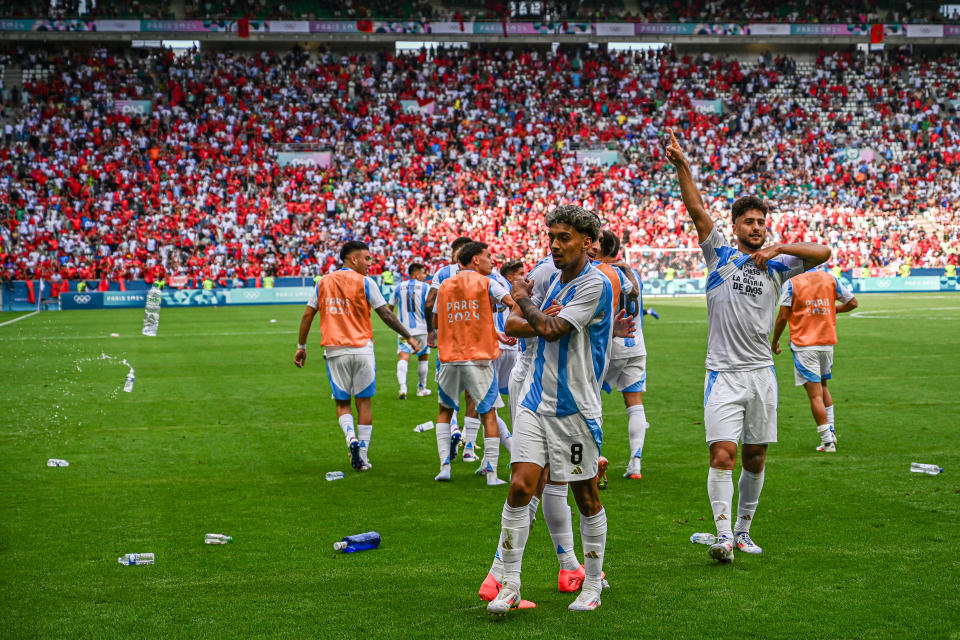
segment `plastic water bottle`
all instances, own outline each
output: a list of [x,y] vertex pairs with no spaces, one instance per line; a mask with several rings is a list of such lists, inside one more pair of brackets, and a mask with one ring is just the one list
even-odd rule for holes
[[159,287],[154,284],[149,291],[146,298],[145,310],[145,314],[143,323],[142,334],[146,336],[156,337],[158,331],[159,319],[162,297],[162,293]]
[[327,481],[333,481],[341,479],[345,477],[344,472],[340,471],[333,471],[325,473],[325,477]]
[[124,384],[123,391],[128,393],[133,391],[135,379],[135,375],[134,370],[131,369],[127,375]]
[[205,535],[205,544],[227,544],[233,541],[233,537],[224,535],[224,534],[209,533]]
[[935,464],[924,464],[915,462],[911,464],[910,471],[916,473],[922,473],[930,475],[937,475],[943,472],[942,468]]
[[435,424],[431,421],[427,421],[429,422],[418,424],[414,429],[415,432],[422,432],[435,429]]
[[344,553],[350,553],[377,548],[381,541],[380,535],[376,532],[369,532],[345,537],[342,541],[334,543],[333,547],[335,551],[341,551]]
[[118,559],[118,562],[123,565],[146,565],[155,563],[155,555],[152,553],[128,553]]
[[709,545],[713,545],[716,541],[716,537],[713,533],[701,532],[699,533],[694,533],[690,539],[692,543],[698,544]]
[[65,467],[69,466],[69,462],[65,460],[61,459],[48,459],[47,464],[48,467]]

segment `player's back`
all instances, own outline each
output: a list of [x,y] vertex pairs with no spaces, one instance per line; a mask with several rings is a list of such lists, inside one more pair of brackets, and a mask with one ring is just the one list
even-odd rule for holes
[[[640,288],[637,294],[637,309],[627,309],[627,313],[633,315],[634,336],[627,338],[614,337],[611,357],[615,359],[646,355],[645,344],[643,333],[643,284],[640,273],[635,269],[630,268]],[[626,308],[626,298],[622,296],[618,308]]]
[[359,347],[364,345],[373,338],[372,325],[370,319],[370,305],[368,301],[367,288],[376,285],[368,278],[351,269],[344,268],[327,275],[318,282],[316,286],[322,343],[325,346],[348,346]]
[[427,330],[425,314],[426,300],[429,287],[425,282],[412,278],[401,283],[394,291],[393,297],[397,307],[397,317],[412,335],[418,335],[425,334]]
[[490,296],[491,279],[475,271],[465,270],[445,280],[440,286],[436,301],[439,360],[445,363],[496,359],[500,354],[494,320],[494,306]]

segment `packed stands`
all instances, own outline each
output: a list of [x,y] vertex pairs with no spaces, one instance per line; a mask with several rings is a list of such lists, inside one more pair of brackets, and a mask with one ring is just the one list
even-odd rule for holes
[[[181,275],[225,281],[264,274],[309,276],[335,268],[338,244],[357,237],[371,242],[379,268],[402,269],[409,261],[442,262],[450,239],[465,233],[487,241],[501,258],[535,260],[546,252],[537,233],[544,210],[572,201],[596,210],[629,246],[696,247],[695,231],[681,208],[674,175],[663,156],[663,134],[668,125],[681,133],[714,217],[724,219],[735,196],[757,192],[773,204],[772,228],[784,241],[828,240],[842,269],[871,267],[876,275],[892,275],[903,265],[941,267],[960,250],[960,132],[952,100],[960,98],[960,65],[953,55],[932,59],[893,50],[870,58],[837,53],[806,62],[768,56],[749,64],[707,56],[687,57],[670,50],[617,55],[594,49],[576,57],[501,50],[350,56],[326,53],[192,53],[176,58],[168,51],[122,56],[108,50],[43,52],[11,49],[3,60],[24,69],[23,95],[7,95],[9,109],[0,150],[0,258],[5,278],[128,279]],[[277,154],[285,145],[333,153],[331,167],[278,166]],[[585,150],[618,151],[621,162],[608,168],[576,158]],[[115,112],[113,100],[153,100],[149,116]],[[690,251],[677,275],[700,275],[700,255]],[[692,100],[721,100],[723,113],[704,112]]]

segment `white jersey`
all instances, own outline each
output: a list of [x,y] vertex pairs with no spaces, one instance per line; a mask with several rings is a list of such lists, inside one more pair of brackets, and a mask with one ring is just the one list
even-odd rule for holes
[[601,272],[588,263],[577,277],[567,284],[562,284],[560,272],[555,272],[550,281],[549,292],[540,306],[542,310],[558,299],[563,308],[557,316],[570,322],[574,329],[561,339],[553,342],[538,339],[532,363],[533,373],[526,376],[520,392],[520,405],[541,416],[561,417],[579,413],[586,419],[600,420],[602,413],[600,389],[607,368],[609,351],[613,333],[613,320],[615,305],[611,283]]
[[[539,261],[526,275],[526,279],[533,281],[533,289],[531,293],[531,301],[539,307],[543,303],[551,279],[554,274],[559,272],[555,266],[551,256],[547,256]],[[521,351],[513,370],[512,377],[518,380],[523,380],[536,352],[538,337],[520,339],[518,345]]]
[[804,271],[803,259],[785,254],[768,261],[766,270],[759,269],[749,256],[728,245],[715,227],[701,245],[709,273],[707,281],[708,337],[706,368],[711,371],[742,371],[774,366],[769,343],[782,286],[788,279]]
[[440,269],[434,274],[430,284],[430,289],[439,289],[440,285],[447,279],[457,274],[460,269],[459,263],[451,263]]
[[392,304],[396,305],[396,314],[398,318],[411,335],[423,335],[427,333],[425,313],[426,301],[429,285],[425,282],[414,279],[410,279],[400,283],[394,290],[391,300]]
[[[511,310],[507,305],[501,303],[496,306],[494,316],[495,325],[498,332],[504,333],[506,321],[510,314]],[[498,283],[508,291],[512,288],[510,284],[498,271],[494,271],[488,277]],[[520,349],[519,340],[517,344],[511,345],[500,343],[500,347],[501,351],[515,351]],[[503,384],[506,385],[506,380],[502,380]]]
[[[611,359],[619,359],[646,355],[645,344],[643,334],[643,284],[639,272],[635,269],[631,269],[639,286],[637,311],[633,318],[634,338],[614,338]],[[622,291],[622,295],[627,295],[633,291],[632,283],[625,278],[625,285]]]

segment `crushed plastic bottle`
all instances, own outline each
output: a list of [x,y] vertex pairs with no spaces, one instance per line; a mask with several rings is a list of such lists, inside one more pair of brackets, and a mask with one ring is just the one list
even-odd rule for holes
[[938,475],[943,472],[943,468],[935,464],[925,464],[915,462],[911,464],[910,471],[916,473],[922,473],[930,475]]
[[328,481],[333,481],[341,479],[345,477],[344,472],[340,471],[333,471],[325,473],[325,479]]
[[146,297],[145,312],[142,331],[142,335],[154,337],[157,336],[159,321],[160,310],[162,299],[162,293],[159,287],[154,284],[149,291]]
[[434,422],[430,421],[423,423],[419,424],[413,428],[414,432],[422,432],[435,429]]
[[345,537],[339,542],[334,543],[333,547],[335,551],[341,551],[344,553],[352,553],[360,551],[374,549],[378,547],[381,541],[380,535],[374,531]]
[[147,565],[155,563],[155,554],[151,553],[128,553],[118,559],[118,562],[123,565]]
[[716,542],[716,537],[714,534],[705,532],[699,532],[693,534],[690,539],[691,542],[695,544],[712,545]]
[[125,379],[123,391],[128,393],[133,391],[135,379],[135,372],[131,368]]
[[233,541],[233,537],[222,534],[212,533],[207,533],[204,540],[205,544],[227,544]]
[[48,459],[47,463],[46,463],[48,467],[69,467],[69,462],[65,460],[61,459]]

